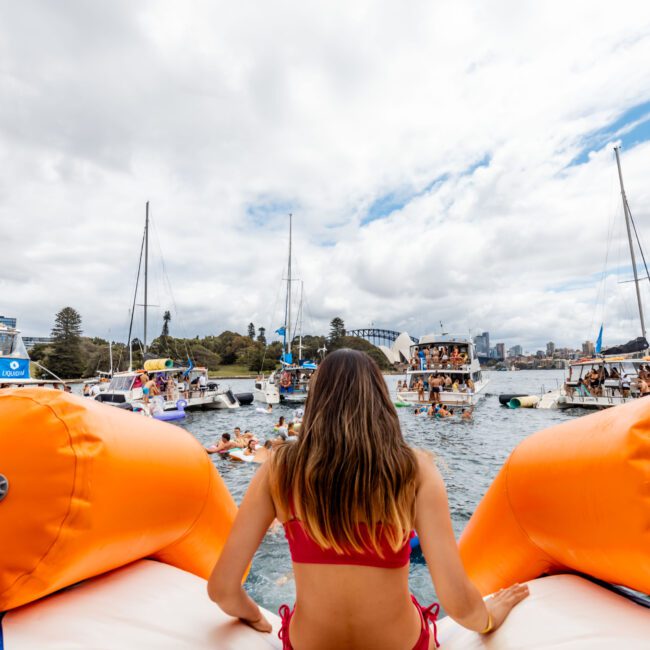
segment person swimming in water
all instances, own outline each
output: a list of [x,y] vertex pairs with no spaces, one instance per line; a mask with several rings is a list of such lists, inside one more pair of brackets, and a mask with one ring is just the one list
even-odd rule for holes
[[221,435],[221,440],[216,444],[214,444],[206,448],[206,452],[210,454],[217,453],[221,453],[237,447],[237,443],[231,440],[231,434],[225,433]]
[[500,626],[513,608],[529,594],[526,585],[513,585],[484,601],[464,570],[453,531],[444,482],[430,454],[409,448],[401,433],[399,419],[379,367],[364,353],[343,348],[327,355],[314,375],[300,438],[294,445],[282,444],[255,474],[239,509],[230,534],[208,581],[208,595],[225,612],[263,633],[273,629],[256,603],[247,594],[241,582],[263,537],[276,517],[284,526],[291,551],[299,608],[281,607],[282,627],[279,634],[285,649],[329,650],[333,648],[354,648],[431,650],[436,647],[435,630],[436,606],[422,607],[408,591],[410,543],[415,528],[437,593],[446,612],[461,625],[479,633],[489,633]]

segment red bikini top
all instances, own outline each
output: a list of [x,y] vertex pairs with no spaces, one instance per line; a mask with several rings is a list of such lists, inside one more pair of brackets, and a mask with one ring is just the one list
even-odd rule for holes
[[320,564],[358,565],[382,568],[401,568],[409,563],[411,549],[410,540],[416,535],[412,530],[409,539],[403,547],[397,551],[392,550],[381,530],[379,536],[379,543],[383,558],[378,555],[371,547],[367,524],[359,524],[359,530],[362,543],[366,550],[361,552],[350,549],[342,554],[337,552],[333,549],[323,549],[309,536],[300,520],[294,518],[283,523],[293,563]]

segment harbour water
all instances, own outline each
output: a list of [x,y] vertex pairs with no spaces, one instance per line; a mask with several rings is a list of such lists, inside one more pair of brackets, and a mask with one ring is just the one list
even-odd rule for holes
[[[411,408],[398,408],[404,436],[412,446],[427,449],[434,453],[447,486],[451,515],[456,535],[460,535],[476,506],[513,448],[522,440],[536,431],[585,414],[582,410],[553,411],[529,409],[513,410],[500,406],[497,396],[502,393],[518,393],[539,394],[541,390],[555,389],[563,381],[564,371],[489,372],[490,381],[485,396],[476,408],[473,422],[461,422],[458,418],[439,420],[414,415]],[[281,603],[293,603],[295,596],[295,584],[292,578],[290,557],[282,527],[268,533],[256,555],[246,584],[247,590],[258,603],[276,613]],[[251,430],[262,439],[273,434],[272,428],[280,415],[292,416],[293,408],[280,406],[274,407],[272,416],[258,412],[254,405],[231,411],[198,412],[190,414],[183,424],[204,445],[212,443],[224,432],[231,432],[235,426]],[[241,500],[253,474],[258,468],[256,464],[237,463],[215,454],[211,458],[237,502]],[[429,574],[421,554],[416,551],[412,556],[410,571],[410,587],[420,602],[428,603],[436,599]],[[235,392],[250,391],[252,380],[227,380]],[[400,376],[387,376],[387,380],[392,393]]]

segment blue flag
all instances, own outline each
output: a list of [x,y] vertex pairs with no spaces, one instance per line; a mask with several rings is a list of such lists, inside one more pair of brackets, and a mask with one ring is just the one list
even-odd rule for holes
[[186,378],[188,377],[190,373],[194,366],[192,359],[188,357],[188,367],[182,374],[183,377]]
[[284,336],[286,332],[286,330],[284,326],[283,326],[278,329],[274,332],[281,336]]
[[600,354],[602,346],[603,326],[603,324],[601,324],[599,334],[596,342],[595,349],[596,354]]

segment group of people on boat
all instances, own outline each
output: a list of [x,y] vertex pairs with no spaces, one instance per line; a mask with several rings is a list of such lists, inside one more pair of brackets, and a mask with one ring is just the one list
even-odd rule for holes
[[471,394],[475,392],[475,384],[469,375],[465,376],[453,376],[449,374],[441,374],[435,373],[426,377],[422,376],[414,377],[411,386],[408,385],[408,380],[398,381],[397,388],[397,393],[417,391],[419,401],[427,401],[426,395],[427,391],[429,395],[428,401],[435,403],[440,401],[440,396],[442,392],[466,393]]
[[636,378],[632,378],[622,370],[614,366],[610,368],[604,365],[594,367],[576,381],[572,380],[573,368],[570,368],[569,375],[564,387],[566,393],[571,397],[575,395],[586,397],[612,397],[619,396],[626,398],[631,396],[640,397],[650,395],[650,364],[641,364],[638,369]]
[[167,372],[149,375],[148,373],[144,372],[136,376],[132,389],[142,388],[144,404],[148,404],[150,398],[159,395],[164,395],[166,400],[171,401],[181,397],[188,399],[194,394],[202,395],[207,389],[207,377],[203,374],[199,375],[190,382],[183,372]]
[[466,348],[456,345],[452,346],[424,345],[413,348],[413,355],[410,360],[409,365],[412,370],[440,369],[457,368],[468,363],[469,357]]

